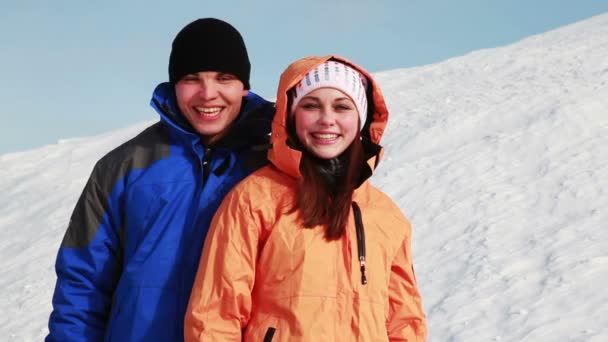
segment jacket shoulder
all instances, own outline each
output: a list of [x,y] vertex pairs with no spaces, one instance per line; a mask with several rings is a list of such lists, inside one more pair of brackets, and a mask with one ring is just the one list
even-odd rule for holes
[[169,148],[170,144],[169,129],[165,123],[157,122],[140,133],[136,136],[120,145],[109,152],[97,162],[95,168],[112,169],[125,169],[121,171],[146,168],[153,163],[161,159],[169,156]]
[[244,213],[250,213],[263,226],[268,227],[276,220],[278,215],[287,211],[293,206],[293,200],[296,188],[296,181],[277,170],[272,164],[263,167],[257,170],[238,183],[229,193],[226,197],[225,201],[230,203],[225,208],[232,212],[238,211]]
[[411,235],[411,226],[410,222],[396,202],[387,194],[367,182],[368,186],[366,189],[367,196],[366,197],[367,203],[374,213],[374,215],[378,215],[377,222],[388,229],[394,230],[394,234],[405,234],[405,236]]
[[68,228],[62,242],[62,247],[82,248],[88,245],[95,235],[105,213],[110,209],[107,203],[121,195],[113,193],[116,184],[132,170],[136,168],[145,168],[155,161],[168,155],[168,133],[165,125],[158,123],[151,126],[135,137],[109,152],[96,163],[90,176],[83,190],[72,214]]
[[294,179],[277,170],[272,164],[268,164],[252,173],[235,186],[232,192],[238,193],[239,196],[250,200],[256,205],[270,205],[270,201],[274,201],[295,191],[295,187],[296,183]]

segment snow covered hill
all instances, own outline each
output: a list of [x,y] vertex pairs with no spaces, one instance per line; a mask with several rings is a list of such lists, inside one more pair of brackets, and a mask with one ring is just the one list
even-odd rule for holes
[[[483,50],[433,65],[377,73],[392,114],[384,143],[388,151],[372,181],[395,199],[412,222],[414,230],[414,255],[417,275],[429,321],[429,341],[608,341],[608,211],[608,13],[501,48]],[[145,123],[96,137],[67,140],[31,151],[0,156],[0,283],[1,295],[0,336],[9,341],[40,341],[45,334],[55,277],[52,265],[72,209],[96,159],[149,124]]]

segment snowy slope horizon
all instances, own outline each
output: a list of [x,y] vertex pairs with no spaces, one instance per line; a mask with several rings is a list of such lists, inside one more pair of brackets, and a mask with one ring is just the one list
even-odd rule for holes
[[[432,65],[375,73],[392,112],[383,143],[387,150],[372,181],[394,199],[413,223],[415,266],[429,325],[429,341],[607,341],[608,333],[608,239],[608,13],[499,48],[482,50]],[[54,259],[75,203],[95,162],[105,153],[139,132],[152,122],[146,122],[93,137],[70,139],[29,151],[0,155],[0,248],[2,259],[0,335],[12,341],[40,341],[45,335],[55,278]]]

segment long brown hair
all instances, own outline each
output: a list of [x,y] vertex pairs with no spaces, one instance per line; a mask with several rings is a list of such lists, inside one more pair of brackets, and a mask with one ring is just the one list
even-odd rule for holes
[[337,176],[333,185],[328,184],[325,177],[319,171],[319,159],[304,149],[295,132],[295,124],[293,118],[289,121],[288,129],[291,141],[296,145],[294,147],[302,151],[302,156],[299,169],[302,177],[297,189],[296,200],[291,212],[299,211],[305,228],[313,228],[319,225],[325,226],[325,237],[329,240],[339,239],[344,233],[348,220],[354,191],[360,182],[364,154],[359,132],[349,147],[339,157],[345,171]]

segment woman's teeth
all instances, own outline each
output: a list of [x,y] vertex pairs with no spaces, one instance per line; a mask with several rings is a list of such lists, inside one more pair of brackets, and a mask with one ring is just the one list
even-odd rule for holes
[[324,133],[320,134],[312,134],[314,138],[318,139],[327,140],[332,140],[337,138],[338,136],[338,134]]

